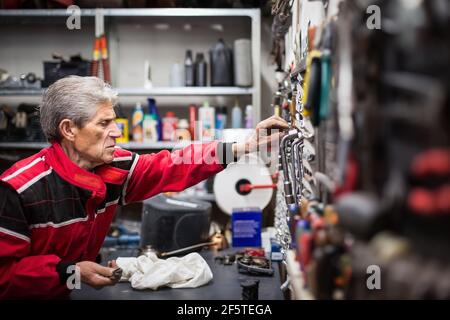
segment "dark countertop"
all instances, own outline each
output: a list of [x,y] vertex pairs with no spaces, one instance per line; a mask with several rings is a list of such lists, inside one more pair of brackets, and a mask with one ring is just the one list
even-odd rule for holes
[[[73,290],[70,297],[71,299],[78,300],[82,299],[89,300],[108,300],[112,299],[121,300],[242,300],[242,289],[240,285],[240,281],[251,279],[259,279],[259,300],[283,300],[283,295],[280,289],[280,274],[276,262],[273,266],[275,272],[273,276],[255,276],[239,273],[236,264],[230,265],[223,265],[213,260],[215,256],[238,251],[237,247],[236,249],[229,249],[217,252],[206,250],[199,252],[207,262],[211,269],[213,274],[213,278],[208,284],[201,287],[184,289],[161,288],[155,291],[151,290],[134,290],[129,282],[121,282],[113,286],[105,287],[99,290],[94,289],[86,285],[82,285],[80,290]],[[122,249],[116,251],[108,252],[104,252],[102,259],[104,263],[119,256],[123,257],[128,256],[137,256],[137,249]]]

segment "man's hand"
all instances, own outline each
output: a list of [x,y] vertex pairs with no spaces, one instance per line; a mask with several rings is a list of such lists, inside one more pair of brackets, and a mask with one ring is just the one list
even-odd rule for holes
[[232,145],[233,154],[236,158],[246,153],[254,152],[260,150],[265,150],[269,151],[274,145],[279,146],[279,140],[282,135],[283,130],[289,129],[288,123],[284,120],[278,116],[275,115],[258,123],[256,127],[256,132],[244,143],[236,143]]
[[80,270],[81,281],[97,289],[110,285],[115,285],[118,281],[118,279],[113,279],[112,276],[115,269],[116,265],[108,262],[109,267],[105,267],[93,262],[89,261],[82,261],[75,264]]

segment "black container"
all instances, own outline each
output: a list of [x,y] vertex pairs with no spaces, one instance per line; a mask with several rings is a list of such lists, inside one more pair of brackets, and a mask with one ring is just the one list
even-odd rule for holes
[[196,54],[195,67],[195,86],[207,86],[207,64],[204,58],[204,57],[203,53],[198,53]]
[[194,86],[194,65],[192,57],[192,51],[187,49],[184,63],[185,73],[185,86]]
[[209,202],[175,199],[167,197],[163,195],[159,195],[144,201],[141,228],[141,247],[150,245],[159,252],[170,251],[205,242],[208,240],[211,218],[211,205]]
[[79,56],[72,56],[70,61],[59,60],[59,61],[43,61],[44,69],[44,79],[42,82],[42,87],[46,88],[58,80],[67,76],[71,75],[86,76],[90,76],[90,68],[91,62],[83,59]]
[[211,74],[211,86],[234,86],[233,67],[233,53],[231,49],[226,45],[222,39],[220,39],[209,52],[210,56]]

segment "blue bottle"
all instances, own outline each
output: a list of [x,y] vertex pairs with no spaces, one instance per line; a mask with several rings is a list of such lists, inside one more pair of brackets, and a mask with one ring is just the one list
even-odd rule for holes
[[155,118],[157,123],[156,127],[159,141],[162,141],[162,121],[157,109],[156,102],[154,98],[148,98],[148,105],[149,113],[150,115],[154,115],[154,119]]

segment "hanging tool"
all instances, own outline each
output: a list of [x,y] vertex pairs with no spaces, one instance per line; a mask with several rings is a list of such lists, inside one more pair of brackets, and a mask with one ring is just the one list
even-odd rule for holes
[[293,172],[294,175],[293,180],[293,191],[295,200],[297,204],[301,204],[302,189],[303,191],[302,179],[304,174],[303,169],[303,152],[304,140],[305,139],[301,138],[293,142],[292,147],[292,152],[293,158],[292,156]]
[[304,116],[310,116],[312,120],[312,124],[317,128],[319,121],[319,110],[321,94],[321,52],[317,50],[314,50],[309,53],[308,57],[307,78],[306,80],[308,81],[307,90],[304,95]]
[[104,81],[110,84],[111,82],[110,68],[109,61],[106,36],[104,30],[104,14],[102,9],[96,9],[95,22],[95,37],[96,35],[94,46],[93,55],[93,59],[91,67],[91,75],[98,77],[99,75],[99,61],[101,57],[102,65],[103,77]]
[[283,170],[284,186],[284,195],[288,206],[295,203],[294,198],[292,192],[292,182],[290,181],[289,166],[287,158],[288,150],[288,142],[289,142],[299,137],[299,131],[294,129],[294,130],[289,131],[288,135],[287,135],[282,138],[280,146],[281,162]]
[[338,27],[340,36],[340,41],[338,53],[339,59],[338,76],[337,99],[338,99],[337,106],[339,133],[339,137],[337,155],[337,175],[336,179],[339,184],[343,184],[346,176],[346,169],[349,155],[350,145],[354,135],[354,129],[352,116],[353,108],[353,75],[352,52],[352,45],[351,36],[352,32],[350,20],[350,17],[344,17]]
[[281,100],[282,94],[280,90],[279,90],[275,92],[273,99],[273,101],[274,115],[279,116],[281,115],[281,109],[280,104],[281,106]]
[[332,39],[334,31],[334,26],[331,22],[325,26],[322,37],[321,56],[321,67],[320,104],[318,121],[324,120],[328,117],[329,111],[329,97],[332,73],[331,68],[331,57]]

